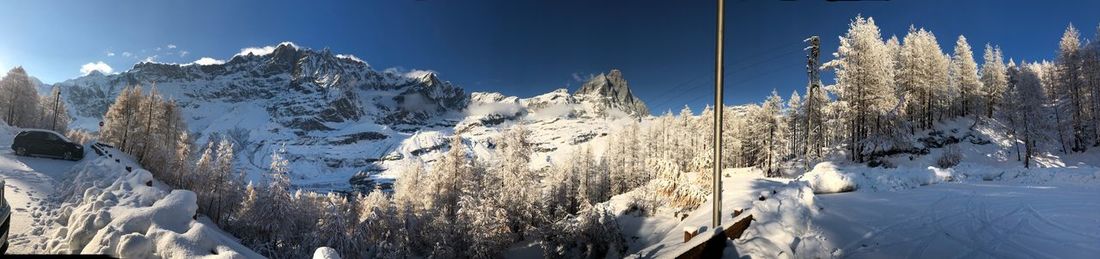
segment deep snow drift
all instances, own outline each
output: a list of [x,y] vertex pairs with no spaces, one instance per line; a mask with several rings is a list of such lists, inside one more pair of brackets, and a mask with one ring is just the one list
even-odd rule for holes
[[39,253],[95,253],[127,258],[171,258],[194,257],[235,258],[263,258],[259,255],[241,245],[230,235],[224,232],[204,217],[196,215],[196,194],[186,190],[172,190],[152,177],[150,173],[136,165],[129,157],[114,149],[107,149],[113,157],[101,157],[91,154],[84,160],[76,164],[67,172],[52,199],[62,202],[41,217],[50,218],[34,228],[47,227],[51,228],[44,243],[22,244]]

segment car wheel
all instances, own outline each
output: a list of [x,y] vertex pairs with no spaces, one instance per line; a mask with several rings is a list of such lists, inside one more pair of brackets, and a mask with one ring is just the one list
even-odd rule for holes
[[19,147],[15,149],[16,156],[17,155],[21,156],[25,156],[27,155],[26,148],[22,147]]
[[73,156],[71,151],[66,151],[63,156],[65,160],[73,160]]

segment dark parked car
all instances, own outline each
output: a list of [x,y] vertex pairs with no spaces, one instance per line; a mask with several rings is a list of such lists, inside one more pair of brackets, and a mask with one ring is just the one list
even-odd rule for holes
[[0,242],[3,245],[0,245],[0,255],[4,254],[7,250],[9,245],[8,238],[10,227],[11,212],[11,208],[8,203],[6,199],[5,192],[5,181],[2,179],[0,179],[0,219],[4,220],[0,226]]
[[76,161],[82,159],[84,155],[84,150],[82,145],[74,143],[66,138],[62,135],[52,131],[46,130],[26,130],[19,133],[15,138],[11,147],[14,151],[16,155],[25,156],[44,156]]

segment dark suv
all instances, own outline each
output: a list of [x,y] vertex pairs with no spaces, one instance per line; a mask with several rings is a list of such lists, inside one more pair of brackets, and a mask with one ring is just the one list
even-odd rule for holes
[[14,151],[16,155],[25,156],[37,155],[38,156],[44,156],[76,161],[82,159],[84,155],[84,150],[82,145],[74,143],[63,136],[55,132],[46,130],[26,130],[19,133],[15,138],[11,147]]

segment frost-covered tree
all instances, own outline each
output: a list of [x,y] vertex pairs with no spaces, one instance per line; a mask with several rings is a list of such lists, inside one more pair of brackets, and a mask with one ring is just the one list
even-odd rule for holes
[[955,76],[959,91],[960,116],[978,115],[978,104],[981,96],[984,96],[980,92],[982,85],[978,73],[978,67],[973,57],[973,51],[966,39],[965,36],[960,35],[956,42],[953,59],[958,65],[958,71]]
[[473,174],[470,172],[472,164],[467,158],[465,145],[463,144],[461,136],[456,135],[452,137],[449,143],[451,147],[436,164],[432,167],[428,182],[426,187],[430,190],[428,194],[430,197],[427,203],[427,207],[431,210],[437,211],[442,217],[453,220],[456,214],[458,200],[461,194],[461,183],[469,179],[461,179],[461,177],[467,176]]
[[873,152],[877,144],[870,141],[872,135],[887,132],[893,130],[886,126],[887,113],[894,109],[898,100],[892,92],[894,81],[894,67],[892,54],[883,41],[878,27],[872,18],[857,17],[850,23],[848,32],[840,38],[840,46],[834,55],[835,59],[824,66],[835,69],[838,97],[847,107],[845,115],[851,119],[847,126],[849,137],[849,146],[852,161],[863,162],[867,153]]
[[1079,32],[1071,23],[1066,29],[1059,43],[1059,48],[1056,65],[1055,91],[1051,97],[1055,99],[1054,104],[1059,107],[1057,112],[1064,117],[1068,117],[1071,134],[1071,151],[1080,152],[1086,151],[1091,140],[1086,127],[1088,111],[1083,100],[1087,96],[1083,88],[1081,44]]
[[[333,248],[348,257],[363,257],[358,253],[363,249],[359,246],[364,241],[353,235],[360,221],[358,208],[341,194],[333,193],[328,193],[313,200],[315,205],[320,211],[320,215],[315,222],[316,233],[317,233],[315,246],[323,246]],[[378,223],[385,224],[388,229],[389,222],[385,219],[382,219]],[[388,200],[385,209],[389,209]],[[384,212],[393,213],[389,211]]]
[[800,158],[804,157],[805,149],[803,145],[805,136],[803,122],[805,121],[801,105],[802,105],[801,97],[797,91],[793,91],[789,99],[788,98],[785,120],[787,129],[785,131],[787,134],[785,138],[788,149],[787,153],[789,158]]
[[100,140],[114,145],[124,152],[130,152],[129,143],[130,136],[137,123],[135,116],[140,105],[141,88],[131,86],[123,89],[116,97],[115,101],[108,109],[103,118],[104,125],[100,128]]
[[941,100],[946,88],[950,61],[945,57],[933,33],[928,31],[911,26],[909,32],[904,39],[904,44],[898,56],[897,75],[897,85],[904,101],[905,112],[911,125],[917,128],[926,129],[931,127],[937,112],[937,100]]
[[985,96],[985,117],[992,118],[994,109],[1000,102],[1008,83],[1007,74],[1001,51],[999,47],[994,47],[986,43],[983,59],[983,63],[981,71],[981,78]]
[[758,135],[764,141],[762,153],[762,162],[761,166],[768,176],[779,176],[779,163],[783,158],[783,154],[786,148],[785,141],[783,137],[785,126],[780,115],[782,108],[782,100],[774,89],[772,93],[753,117],[755,120],[754,126],[760,127],[759,131],[764,135]]
[[21,67],[15,67],[7,72],[7,74],[0,81],[0,112],[0,116],[7,124],[12,126],[30,128],[38,126],[39,116],[39,98],[34,86],[25,70]]
[[1100,24],[1096,29],[1096,33],[1093,39],[1086,44],[1083,48],[1080,56],[1082,60],[1081,65],[1082,75],[1088,99],[1085,103],[1088,106],[1089,116],[1085,116],[1092,120],[1086,125],[1091,128],[1091,132],[1085,132],[1092,134],[1093,146],[1100,146]]
[[517,233],[517,237],[522,237],[528,228],[532,225],[537,212],[535,205],[537,194],[530,191],[530,187],[538,185],[538,179],[535,173],[529,167],[532,146],[528,139],[531,132],[522,126],[513,126],[501,134],[497,141],[496,153],[498,164],[493,170],[498,177],[500,186],[492,186],[488,188],[495,188],[500,190],[499,201],[504,207],[508,226],[512,233]]
[[40,96],[39,104],[41,105],[39,116],[40,122],[38,127],[53,130],[57,132],[64,132],[68,131],[68,124],[71,119],[64,102],[60,100],[60,87],[53,86],[49,95]]
[[1019,135],[1024,145],[1024,167],[1030,167],[1031,159],[1038,151],[1038,144],[1043,138],[1047,127],[1044,122],[1046,121],[1043,117],[1043,92],[1039,76],[1034,69],[1038,66],[1023,66],[1019,75],[1018,82],[1010,93],[1014,98],[1020,102],[1015,113]]

